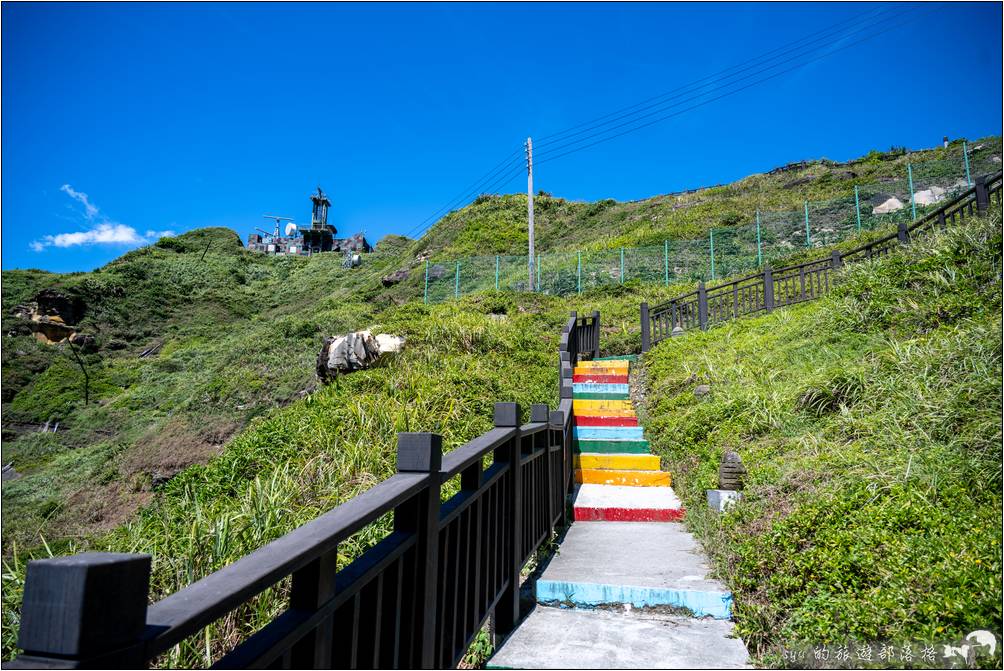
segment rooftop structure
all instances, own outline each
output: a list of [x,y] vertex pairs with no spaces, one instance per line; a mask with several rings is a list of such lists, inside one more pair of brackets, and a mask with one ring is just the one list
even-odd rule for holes
[[335,226],[327,223],[328,212],[331,202],[319,186],[316,193],[311,195],[312,209],[311,225],[307,227],[296,227],[288,225],[284,236],[278,235],[278,221],[275,235],[270,235],[263,231],[249,235],[247,249],[280,255],[310,255],[323,252],[344,252],[349,251],[366,253],[373,250],[361,232],[344,239],[335,238],[337,231]]

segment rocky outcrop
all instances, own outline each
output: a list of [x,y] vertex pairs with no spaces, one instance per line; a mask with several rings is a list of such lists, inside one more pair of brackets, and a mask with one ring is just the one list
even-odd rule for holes
[[935,186],[933,186],[928,189],[919,191],[914,194],[914,201],[916,205],[924,206],[936,204],[937,203],[944,199],[946,191],[942,188]]
[[[68,295],[54,289],[45,289],[37,293],[32,301],[14,308],[14,316],[26,320],[31,331],[39,341],[50,343],[60,343],[68,340],[72,342],[72,337],[78,335],[74,326],[82,319],[86,311],[86,303],[78,297]],[[85,336],[93,346],[94,336]]]
[[388,287],[396,284],[406,279],[409,274],[409,270],[405,269],[400,269],[381,278],[381,282],[383,286]]
[[876,205],[872,210],[872,214],[883,214],[893,212],[901,209],[905,206],[899,199],[893,196]]
[[317,374],[322,382],[329,383],[339,375],[370,367],[386,354],[398,352],[403,348],[405,341],[403,337],[386,334],[373,335],[369,329],[342,335],[326,338],[318,357],[316,366]]

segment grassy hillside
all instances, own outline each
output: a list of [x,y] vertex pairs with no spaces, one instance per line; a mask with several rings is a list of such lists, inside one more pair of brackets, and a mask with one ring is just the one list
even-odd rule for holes
[[[343,270],[339,255],[281,259],[245,251],[232,230],[205,228],[137,250],[93,272],[59,275],[32,270],[3,272],[3,463],[11,463],[23,477],[3,484],[4,621],[15,624],[26,559],[85,548],[152,552],[156,595],[167,594],[228,563],[376,483],[392,471],[394,435],[399,431],[441,431],[451,447],[487,429],[495,400],[554,401],[556,336],[569,310],[602,310],[604,350],[615,355],[638,350],[638,302],[663,300],[681,287],[642,286],[636,281],[567,298],[481,291],[454,303],[423,306],[419,259],[428,254],[521,250],[519,222],[526,212],[519,196],[490,196],[444,218],[422,241],[385,238],[359,269]],[[567,245],[633,244],[668,235],[703,235],[710,226],[738,225],[757,203],[783,205],[847,190],[838,166],[816,162],[692,194],[628,203],[577,203],[541,198],[538,231],[545,250]],[[404,352],[381,366],[318,388],[313,369],[323,337],[367,326],[409,338]],[[55,289],[87,305],[77,330],[95,336],[94,348],[77,352],[87,373],[90,402],[84,403],[84,371],[68,345],[40,344],[13,311],[43,289]],[[253,628],[277,608],[276,594],[265,594],[240,621],[231,617],[180,649],[165,665],[205,665],[241,630]],[[854,171],[901,172],[902,155],[895,153],[867,156]],[[408,280],[383,288],[378,278],[402,267],[411,271]],[[12,655],[16,626],[4,627],[3,657]],[[368,538],[344,545],[342,561],[351,560]],[[59,421],[59,433],[40,433],[37,425]],[[998,139],[986,142],[983,155],[1000,154]],[[505,230],[507,248],[489,246]],[[931,159],[935,169],[952,162]]]
[[[647,383],[646,423],[655,447],[674,464],[677,490],[685,497],[691,525],[711,553],[718,572],[735,593],[738,631],[764,664],[781,664],[780,646],[803,642],[835,644],[845,640],[948,643],[978,629],[1001,630],[1002,511],[1001,412],[1002,402],[1001,221],[999,211],[992,218],[919,241],[880,263],[850,266],[839,289],[823,300],[664,342],[644,358]],[[725,450],[737,450],[749,471],[745,503],[719,517],[707,511],[703,490],[717,486],[717,467]],[[695,385],[711,384],[710,396],[695,398]],[[979,664],[999,668],[1000,652],[995,661],[983,657]]]

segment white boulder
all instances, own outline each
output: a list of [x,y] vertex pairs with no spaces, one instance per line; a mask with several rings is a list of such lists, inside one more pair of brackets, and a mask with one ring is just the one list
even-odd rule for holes
[[317,373],[322,382],[330,382],[338,375],[370,367],[380,359],[382,355],[402,351],[405,341],[403,337],[386,334],[373,335],[369,329],[326,338],[317,361]]
[[891,197],[879,205],[874,207],[871,214],[884,214],[896,211],[901,209],[905,206],[900,200],[895,197]]
[[935,186],[933,186],[928,189],[919,191],[914,194],[914,201],[916,205],[924,206],[936,204],[945,198],[945,189]]

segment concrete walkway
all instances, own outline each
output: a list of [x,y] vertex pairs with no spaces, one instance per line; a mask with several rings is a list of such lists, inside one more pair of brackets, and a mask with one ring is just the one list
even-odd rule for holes
[[488,663],[489,668],[747,668],[748,654],[742,641],[732,635],[731,611],[732,595],[716,580],[709,578],[707,561],[699,545],[679,521],[686,513],[672,489],[670,473],[661,471],[658,457],[651,454],[628,395],[629,360],[602,360],[582,363],[573,371],[577,486],[573,506],[575,520],[535,584],[536,606]]

